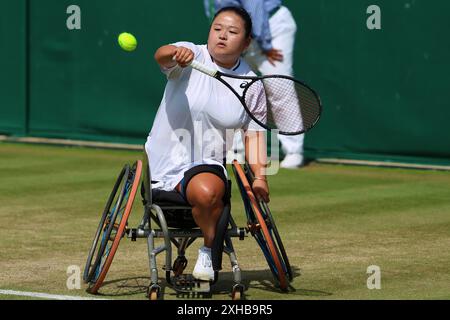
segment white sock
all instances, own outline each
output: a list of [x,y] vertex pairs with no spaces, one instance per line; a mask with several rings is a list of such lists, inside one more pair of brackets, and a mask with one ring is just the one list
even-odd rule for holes
[[211,253],[211,248],[209,248],[205,246],[204,246],[200,248],[201,251],[208,254],[209,256]]

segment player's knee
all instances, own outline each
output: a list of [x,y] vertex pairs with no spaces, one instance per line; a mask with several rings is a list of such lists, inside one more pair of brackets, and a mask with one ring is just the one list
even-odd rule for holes
[[224,192],[218,188],[214,187],[203,186],[196,189],[191,198],[191,204],[198,207],[210,209],[218,208],[223,206],[223,202],[222,200]]

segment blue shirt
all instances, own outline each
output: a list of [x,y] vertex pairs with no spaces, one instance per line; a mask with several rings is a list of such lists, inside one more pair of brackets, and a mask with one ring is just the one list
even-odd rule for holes
[[270,26],[269,24],[270,14],[273,10],[281,6],[281,0],[204,0],[206,14],[210,20],[213,18],[216,12],[225,7],[231,6],[244,8],[251,16],[253,24],[253,29],[252,31],[253,37],[258,43],[263,51],[268,51],[272,49]]

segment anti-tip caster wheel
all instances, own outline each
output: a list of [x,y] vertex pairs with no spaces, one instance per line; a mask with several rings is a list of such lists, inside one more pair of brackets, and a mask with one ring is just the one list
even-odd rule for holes
[[231,296],[233,301],[235,301],[242,300],[243,298],[244,287],[241,285],[235,285],[233,288]]
[[150,287],[149,290],[148,294],[148,298],[150,301],[154,301],[158,300],[158,299],[160,295],[160,288],[157,286],[153,286],[155,287]]

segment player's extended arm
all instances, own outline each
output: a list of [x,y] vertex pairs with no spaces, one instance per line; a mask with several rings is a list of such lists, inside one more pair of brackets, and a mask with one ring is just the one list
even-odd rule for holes
[[266,131],[247,131],[245,139],[245,148],[246,158],[255,177],[255,180],[252,186],[256,197],[262,200],[267,203],[270,201],[269,194],[269,189],[265,173],[266,173],[267,161]]
[[155,59],[159,65],[163,68],[169,69],[177,65],[177,64],[184,68],[190,65],[194,59],[195,55],[193,51],[187,48],[183,47],[178,47],[171,45],[167,45],[158,49],[155,54]]

